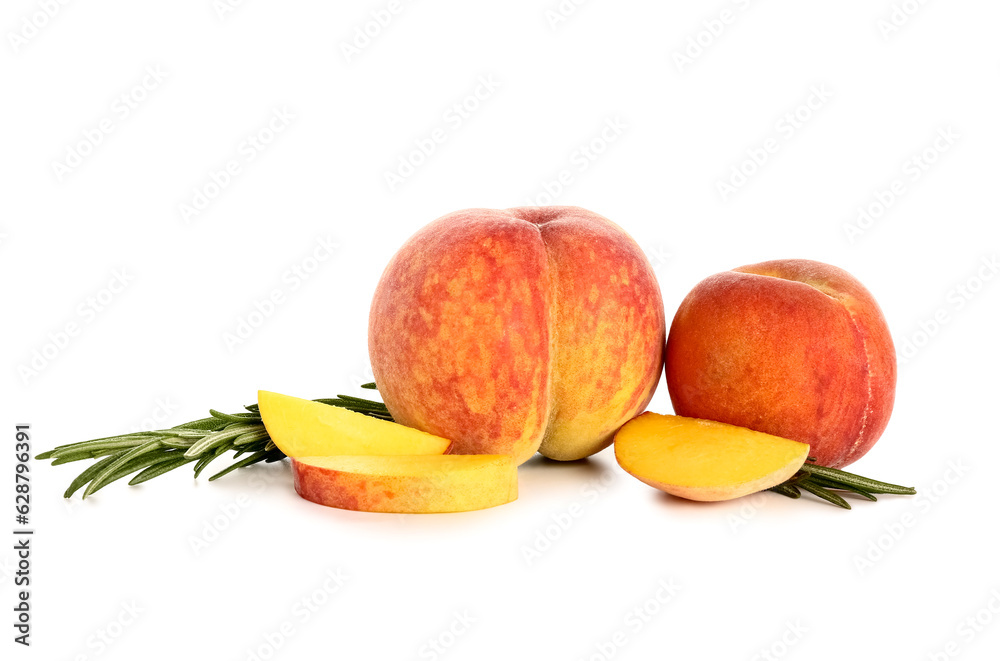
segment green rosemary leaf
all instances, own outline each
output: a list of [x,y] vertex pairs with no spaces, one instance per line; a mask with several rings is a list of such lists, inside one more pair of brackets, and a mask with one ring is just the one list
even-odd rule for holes
[[[131,474],[150,466],[155,466],[166,462],[172,456],[168,455],[161,455],[152,452],[137,456],[130,460],[106,477],[100,479],[99,484],[96,480],[92,482],[85,493],[87,496],[92,495],[110,484]],[[181,456],[179,453],[174,452],[170,455]]]
[[266,459],[269,453],[266,451],[261,450],[251,455],[240,461],[234,463],[209,478],[209,481],[213,481],[237,469],[242,468]]
[[210,408],[210,412],[213,417],[230,422],[235,422],[239,423],[244,422],[260,422],[261,419],[259,415],[260,414],[250,413],[226,414]]
[[159,438],[173,438],[186,439],[195,441],[205,437],[205,436],[215,432],[211,430],[177,429],[171,429],[167,430],[160,430],[146,433],[149,436],[153,436]]
[[183,423],[172,428],[172,430],[182,429],[201,430],[216,431],[224,427],[227,423],[211,415],[210,417],[197,420],[186,423]]
[[113,455],[100,460],[89,467],[74,479],[64,493],[64,498],[70,498],[80,488],[91,481],[97,475],[101,472],[117,458]]
[[137,485],[196,460],[196,459],[186,457],[180,454],[171,454],[171,456],[165,457],[163,461],[149,466],[140,472],[131,479],[128,484],[133,486]]
[[386,408],[383,403],[372,400],[346,395],[338,395],[334,401],[338,401],[350,403],[365,407]]
[[261,424],[259,428],[254,430],[245,432],[237,437],[233,440],[233,445],[237,447],[260,441],[264,439],[269,439],[269,434]]
[[[194,474],[195,480],[199,477],[201,473],[208,465],[210,463],[220,456],[229,449],[225,446],[219,446],[214,451],[204,454],[195,466]],[[186,458],[189,455],[185,454]]]
[[797,483],[798,487],[807,491],[833,504],[848,510],[852,509],[849,503],[841,497],[822,487],[817,485],[809,480],[804,480]]
[[113,449],[122,449],[136,447],[154,438],[153,436],[141,435],[133,435],[135,436],[115,437],[108,439],[98,439],[60,447],[52,450],[52,458],[59,458],[74,455],[80,452],[87,451]]
[[357,402],[343,401],[334,401],[331,405],[351,410],[357,412],[369,412],[387,415],[389,414],[388,410],[383,404],[379,403],[368,405]]
[[166,447],[185,450],[191,447],[196,440],[192,439],[175,437],[160,438],[161,443]]
[[318,400],[313,400],[325,404],[341,408],[373,417],[377,419],[385,420],[390,422],[394,421],[391,415],[384,406],[368,406],[362,405],[356,402],[349,402],[331,399],[322,401]]
[[377,390],[377,386],[375,382],[370,382],[368,383],[362,384],[360,387],[364,389]]
[[184,454],[189,457],[197,457],[209,450],[220,446],[229,442],[243,433],[257,428],[257,425],[235,423],[222,430],[211,433],[195,443]]
[[109,482],[111,477],[128,462],[138,456],[155,450],[163,446],[159,440],[154,440],[119,455],[117,459],[109,464],[102,472],[93,479],[84,491],[82,498],[84,499]]
[[770,490],[790,498],[797,499],[801,497],[801,493],[795,485],[786,482],[770,488]]
[[136,439],[147,439],[151,437],[151,433],[143,432],[136,432],[127,434],[120,434],[112,436],[93,439],[86,441],[74,443],[58,445],[50,451],[55,455],[63,450],[85,446],[94,446],[111,445],[120,441],[132,442]]
[[872,493],[898,494],[905,495],[916,495],[916,490],[912,488],[875,480],[841,470],[815,465],[807,465],[802,468],[807,469],[813,474],[857,487]]
[[72,453],[56,458],[52,460],[52,466],[59,465],[87,459],[94,459],[110,455],[115,455],[128,450],[110,448],[105,450],[94,450]]
[[822,477],[818,475],[813,475],[810,479],[811,482],[827,489],[836,489],[855,493],[870,501],[877,502],[877,497],[872,493],[860,488],[844,483]]

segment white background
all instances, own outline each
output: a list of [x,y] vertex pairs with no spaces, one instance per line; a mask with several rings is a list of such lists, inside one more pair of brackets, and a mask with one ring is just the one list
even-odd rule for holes
[[[666,498],[618,470],[611,451],[566,466],[535,460],[523,466],[517,503],[476,513],[422,516],[373,515],[322,508],[295,496],[286,464],[244,471],[210,484],[184,469],[135,489],[118,482],[84,503],[60,494],[84,465],[33,464],[33,646],[12,643],[14,541],[1,543],[5,659],[315,658],[384,659],[436,658],[428,640],[448,647],[438,659],[755,659],[995,659],[1000,648],[1000,579],[996,509],[998,284],[977,274],[999,251],[997,176],[1000,56],[996,2],[889,2],[704,1],[680,3],[590,1],[557,22],[550,2],[408,1],[350,62],[343,50],[388,2],[245,2],[222,15],[214,2],[70,2],[47,19],[33,0],[9,0],[1,13],[0,272],[3,330],[4,529],[13,528],[13,425],[31,422],[36,453],[62,443],[203,417],[209,407],[235,412],[264,388],[310,398],[355,392],[367,377],[367,306],[384,264],[409,235],[441,214],[467,207],[508,207],[534,202],[566,170],[553,202],[580,205],[609,217],[637,238],[657,270],[669,319],[689,288],[711,273],[771,258],[812,258],[842,266],[859,278],[879,300],[902,355],[894,417],[880,443],[853,468],[864,475],[916,485],[922,496],[857,503],[850,513],[808,498],[793,502],[773,494],[713,505]],[[438,127],[447,136],[402,184],[390,189],[385,176]],[[232,159],[241,170],[198,214],[185,219],[182,209]],[[224,341],[274,288],[285,301],[237,345]],[[265,127],[276,110],[295,116],[251,161],[244,142]],[[904,191],[859,233],[844,230],[897,179]],[[80,331],[30,375],[33,357],[73,322]],[[86,312],[117,272],[129,283],[98,312]],[[718,190],[740,164],[755,172],[733,193]],[[743,163],[771,138],[778,147],[761,166]],[[309,262],[320,240],[338,243],[332,257]],[[68,173],[55,172],[71,151],[89,152]],[[607,145],[598,139],[608,120],[624,126]],[[103,121],[111,128],[91,150],[83,143]],[[463,101],[475,109],[457,125],[449,109]],[[650,409],[670,412],[663,382]],[[595,158],[583,169],[579,150],[595,141]],[[327,571],[350,577],[330,595]],[[473,100],[481,77],[499,86]],[[316,266],[304,281],[288,270]],[[125,117],[120,95],[135,94]],[[325,602],[303,612],[304,598]]]

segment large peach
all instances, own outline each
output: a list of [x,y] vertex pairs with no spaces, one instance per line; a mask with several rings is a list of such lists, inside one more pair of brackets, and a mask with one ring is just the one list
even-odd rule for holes
[[666,378],[676,414],[719,421],[811,444],[810,454],[822,466],[845,467],[865,454],[884,432],[893,407],[896,376],[895,351],[884,316],[873,297],[858,280],[840,268],[809,260],[777,260],[746,266],[709,277],[697,285],[682,302],[674,318],[666,346]]
[[562,460],[580,459],[609,446],[617,429],[648,405],[662,372],[665,325],[661,295],[653,270],[638,245],[623,230],[604,217],[577,207],[532,207],[503,210],[471,209],[448,214],[416,232],[390,261],[375,292],[370,314],[369,351],[375,380],[389,410],[397,422],[453,440],[452,454],[507,454],[520,464],[539,450],[547,457]]

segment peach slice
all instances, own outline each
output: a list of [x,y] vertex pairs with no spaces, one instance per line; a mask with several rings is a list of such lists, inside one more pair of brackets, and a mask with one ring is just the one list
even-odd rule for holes
[[670,494],[692,500],[705,501],[729,500],[778,485],[794,475],[804,465],[810,445],[740,427],[712,421],[646,412],[627,423],[617,432],[614,443],[616,459],[623,469],[645,483]]
[[266,430],[277,447],[289,457],[325,455],[442,455],[449,449],[450,440],[394,423],[326,404],[261,390],[258,394],[259,411]]
[[326,506],[359,511],[403,513],[430,513],[478,510],[504,504],[517,499],[517,472],[511,456],[504,455],[427,455],[423,456],[337,456],[299,457],[292,460],[294,485],[298,494],[305,499]]

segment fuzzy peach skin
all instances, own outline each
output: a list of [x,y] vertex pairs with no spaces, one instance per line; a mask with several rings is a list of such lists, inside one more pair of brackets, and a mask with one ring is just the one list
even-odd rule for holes
[[449,214],[420,229],[390,261],[374,294],[369,323],[369,351],[375,380],[389,410],[398,422],[454,441],[451,454],[508,454],[519,465],[539,450],[547,457],[562,460],[581,459],[610,445],[615,430],[648,405],[662,372],[665,323],[660,291],[650,264],[634,240],[608,219],[578,207],[529,207],[504,210],[470,209]]
[[893,408],[896,377],[895,349],[883,314],[867,288],[841,268],[809,260],[777,260],[746,266],[712,276],[699,283],[682,302],[672,323],[666,347],[666,378],[674,410],[679,415],[719,421],[810,444],[810,454],[821,466],[844,467],[866,454],[884,431]]
[[296,492],[306,500],[336,508],[371,512],[426,513],[469,511],[492,507],[514,501],[518,496],[517,469],[508,455],[468,455],[374,456],[350,455],[292,458],[293,479]]

